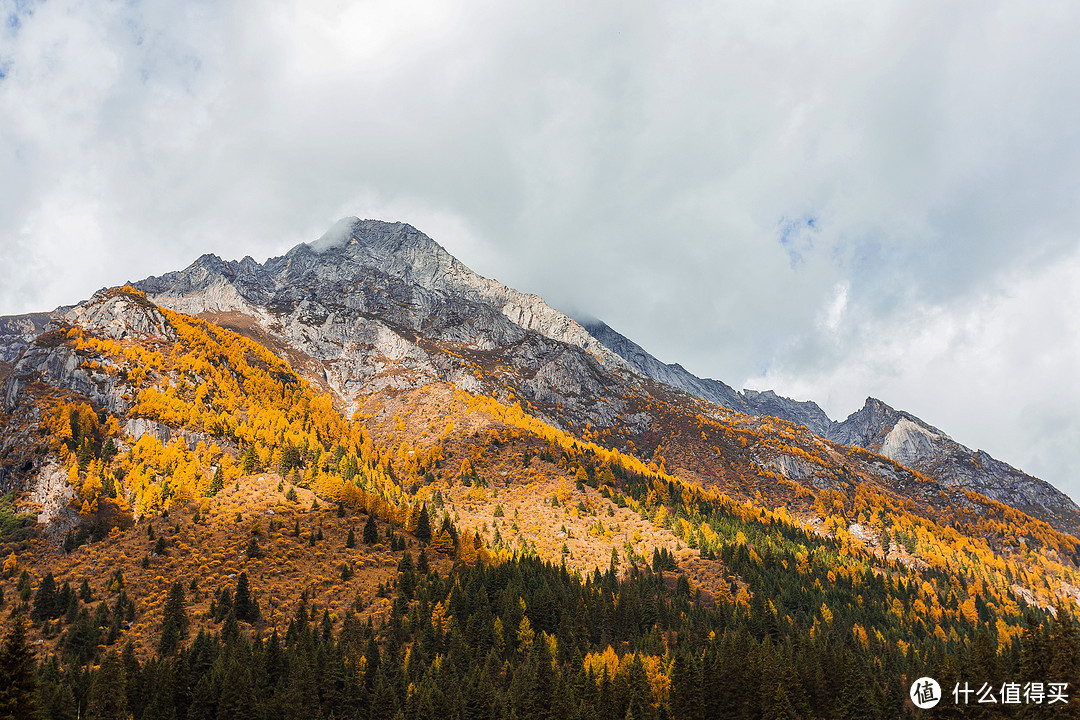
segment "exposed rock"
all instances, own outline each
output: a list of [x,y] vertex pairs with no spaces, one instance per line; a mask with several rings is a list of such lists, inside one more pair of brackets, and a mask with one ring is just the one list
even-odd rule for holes
[[29,485],[27,499],[36,510],[38,523],[52,525],[55,531],[64,532],[78,522],[77,514],[70,508],[70,501],[74,494],[74,489],[67,483],[68,475],[64,466],[55,461],[49,461],[34,475]]
[[0,316],[0,363],[13,364],[25,347],[46,328],[48,324],[54,317],[54,313],[34,313],[25,315]]
[[814,476],[816,468],[815,464],[804,459],[784,453],[780,453],[761,464],[763,468],[793,480],[806,479]]
[[70,323],[101,336],[116,340],[132,337],[156,337],[169,340],[176,340],[175,332],[159,309],[153,304],[133,295],[106,289],[97,293],[88,301],[73,308],[63,316]]
[[149,435],[156,438],[163,444],[167,444],[173,436],[173,430],[162,423],[152,420],[144,418],[131,418],[124,424],[124,432],[137,442],[145,435]]
[[[921,472],[940,484],[918,484],[904,468],[867,459],[864,470],[912,496],[934,492],[942,486],[972,489],[1045,520],[1060,529],[1076,534],[1080,508],[1054,488],[978,451],[972,451],[916,417],[873,399],[842,423],[832,422],[816,403],[795,401],[768,391],[737,391],[720,381],[696,377],[678,364],[665,364],[601,322],[580,323],[531,296],[476,274],[410,225],[346,218],[320,239],[260,264],[248,256],[237,263],[206,254],[186,269],[135,284],[154,302],[187,313],[236,320],[223,324],[262,342],[323,388],[333,391],[350,410],[359,407],[366,395],[390,388],[407,390],[441,379],[469,392],[523,399],[538,417],[564,427],[590,422],[597,427],[649,431],[656,419],[631,401],[671,396],[694,403],[682,392],[744,414],[781,417],[835,442],[866,448]],[[0,319],[0,370],[9,374],[0,380],[0,403],[10,413],[25,388],[36,381],[77,393],[122,418],[131,410],[130,390],[120,378],[86,367],[65,341],[65,328],[72,324],[100,337],[176,339],[167,318],[151,303],[129,293],[106,289],[79,306],[51,314]],[[211,437],[140,418],[128,418],[124,429],[135,439],[151,434],[164,442],[181,434],[192,446]],[[814,464],[788,453],[757,460],[760,466],[790,478],[816,480]]]
[[47,333],[33,341],[27,346],[0,388],[0,402],[7,413],[14,410],[20,391],[29,383],[39,381],[83,395],[98,405],[118,414],[126,412],[131,402],[124,397],[123,388],[105,373],[83,367],[79,358],[71,348],[58,342]]

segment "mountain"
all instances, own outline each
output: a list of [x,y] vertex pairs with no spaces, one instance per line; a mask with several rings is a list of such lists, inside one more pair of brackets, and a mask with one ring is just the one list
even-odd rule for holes
[[907,412],[896,410],[879,400],[868,397],[863,407],[845,420],[830,427],[825,436],[835,442],[865,448],[936,479],[946,486],[971,490],[1027,513],[1040,517],[1059,529],[1076,534],[1080,518],[1080,508],[1069,497],[1046,482],[1022,472],[980,450],[972,450],[956,442],[943,432]]
[[[832,423],[816,405],[732,388],[661,362],[597,321],[581,324],[531,296],[475,274],[411,225],[346,218],[321,238],[263,263],[204,255],[186,269],[97,293],[79,305],[35,318],[4,319],[1,348],[12,358],[0,386],[0,601],[12,606],[5,657],[38,653],[23,678],[49,716],[127,717],[424,717],[701,717],[739,706],[749,717],[914,717],[906,681],[912,677],[982,677],[988,666],[1010,678],[1048,657],[1066,658],[1080,595],[1080,542],[1068,500],[1045,484],[961,446],[916,417],[873,400],[842,423]],[[1050,681],[1077,682],[1067,661]]]
[[[658,399],[670,407],[692,408],[698,397],[725,411],[790,421],[829,441],[870,450],[922,474],[943,487],[971,490],[1041,519],[1066,532],[1077,534],[1080,509],[1058,490],[982,453],[965,448],[914,416],[872,400],[842,423],[833,422],[815,403],[790,400],[772,392],[736,391],[720,381],[698,378],[679,365],[663,363],[601,321],[578,322],[547,305],[539,296],[524,294],[474,273],[426,235],[406,224],[344,218],[321,238],[261,264],[248,257],[236,263],[206,254],[184,270],[134,283],[154,304],[198,316],[260,342],[353,412],[379,392],[418,389],[436,381],[507,402],[522,401],[529,413],[560,428],[587,427],[608,431],[637,447],[644,443],[656,452],[680,436],[669,414],[656,412]],[[5,318],[0,324],[0,352],[5,359],[0,397],[10,413],[24,384],[42,374],[113,412],[127,413],[136,389],[120,390],[51,346],[39,347],[31,340],[51,321],[72,323],[119,338],[165,331],[161,317],[124,317],[130,301],[112,296],[107,303],[92,303],[52,313]],[[768,453],[744,457],[739,461],[797,479],[812,472],[806,463]],[[692,462],[685,471],[710,483],[725,475],[723,470],[704,471]]]

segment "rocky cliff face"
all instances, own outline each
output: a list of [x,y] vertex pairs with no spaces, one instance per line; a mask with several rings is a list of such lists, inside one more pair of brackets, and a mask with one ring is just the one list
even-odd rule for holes
[[109,290],[97,292],[90,300],[63,313],[54,313],[47,329],[24,346],[7,376],[0,385],[0,406],[9,413],[15,409],[21,390],[29,384],[38,382],[82,395],[112,412],[124,413],[130,405],[130,399],[125,396],[125,388],[119,386],[109,374],[100,369],[91,369],[84,366],[76,352],[62,342],[66,328],[76,326],[97,336],[117,340],[133,337],[153,337],[175,340],[175,334],[158,308],[151,303]]
[[1049,484],[993,458],[982,450],[973,450],[955,441],[943,432],[909,413],[897,410],[874,398],[868,398],[862,408],[831,428],[825,436],[834,442],[861,447],[873,451],[920,472],[947,487],[956,487],[971,490],[1044,520],[1058,529],[1075,534],[1080,520],[1080,508],[1067,496]]
[[31,314],[8,316],[0,316],[0,383],[4,382],[19,355],[34,338],[41,334],[53,317],[53,313],[35,313]]

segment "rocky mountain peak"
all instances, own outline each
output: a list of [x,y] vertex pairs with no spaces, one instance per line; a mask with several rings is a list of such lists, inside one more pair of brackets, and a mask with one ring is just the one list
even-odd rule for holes
[[159,309],[140,294],[123,289],[108,289],[96,293],[86,302],[72,308],[64,317],[70,323],[114,340],[119,340],[129,337],[156,337],[175,340],[175,333],[168,321]]

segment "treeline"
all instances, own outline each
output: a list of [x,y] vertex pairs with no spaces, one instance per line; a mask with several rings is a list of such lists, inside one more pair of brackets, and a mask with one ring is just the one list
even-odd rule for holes
[[[492,566],[459,566],[446,578],[429,568],[423,552],[415,563],[408,552],[400,563],[392,612],[377,626],[349,609],[340,620],[311,599],[302,602],[283,633],[259,625],[256,592],[242,575],[234,591],[218,589],[221,630],[188,638],[184,589],[176,584],[167,601],[158,654],[141,662],[130,645],[92,657],[51,656],[34,667],[19,616],[0,655],[0,716],[148,720],[367,718],[379,720],[538,718],[660,719],[891,718],[913,716],[906,699],[909,681],[927,673],[946,683],[1008,680],[1075,683],[1080,662],[1077,625],[1066,613],[1040,623],[1033,615],[1015,653],[1010,646],[997,651],[983,632],[951,646],[930,639],[926,654],[872,651],[851,630],[813,633],[779,618],[771,600],[703,606],[691,597],[689,584],[647,567],[619,580],[613,569],[582,577],[528,556]],[[1013,716],[1001,706],[982,706],[980,717]],[[1080,704],[1063,709],[1035,708],[1064,718]]]

